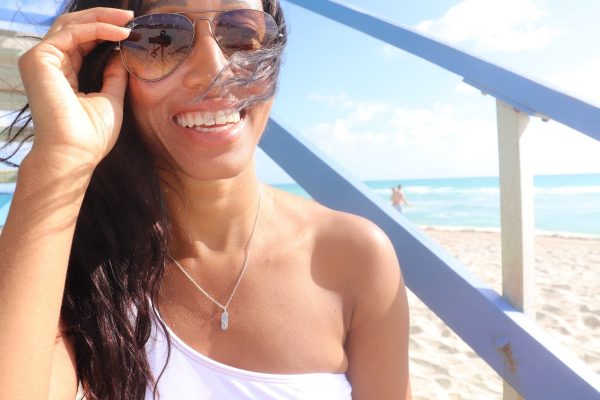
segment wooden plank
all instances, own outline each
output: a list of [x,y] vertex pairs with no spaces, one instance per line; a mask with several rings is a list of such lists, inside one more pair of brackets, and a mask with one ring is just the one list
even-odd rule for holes
[[24,94],[24,89],[21,81],[17,63],[20,55],[32,46],[36,44],[38,40],[19,37],[18,33],[12,31],[0,30],[0,110],[5,111],[11,111],[19,109],[28,102]]
[[[0,111],[13,111],[22,108],[26,104],[27,98],[23,95],[19,93],[4,92],[0,92]],[[4,115],[0,115],[1,118]]]
[[534,229],[533,175],[531,170],[532,150],[524,133],[529,121],[529,115],[520,112],[504,102],[497,99],[498,138],[500,183],[501,225],[503,281],[503,294],[515,308],[523,312],[531,318],[535,319],[534,246]]
[[12,183],[16,182],[17,175],[17,171],[18,170],[15,169],[11,170],[0,170],[0,183]]
[[10,31],[0,30],[0,110],[14,110],[20,108],[26,101],[23,95],[24,90],[18,69],[18,59],[22,53],[37,43],[37,40],[18,37],[18,34]]
[[[517,310],[521,311],[531,319],[535,319],[535,293],[534,270],[535,266],[534,245],[533,176],[531,170],[531,151],[527,138],[524,134],[529,121],[529,115],[515,109],[501,100],[497,100],[497,114],[500,184],[502,263],[502,278],[503,294]],[[521,396],[505,381],[504,386],[504,400],[524,400]]]

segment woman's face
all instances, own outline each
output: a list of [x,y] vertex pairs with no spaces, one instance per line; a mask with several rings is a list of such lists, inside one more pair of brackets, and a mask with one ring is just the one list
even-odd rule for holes
[[[195,24],[195,37],[193,47],[183,62],[168,77],[156,82],[142,81],[130,75],[128,87],[128,98],[143,139],[158,158],[165,161],[177,171],[193,179],[208,180],[231,178],[238,175],[247,168],[251,168],[255,149],[267,122],[273,99],[263,102],[254,103],[238,112],[234,110],[236,102],[243,101],[244,93],[225,94],[216,87],[206,93],[206,88],[227,64],[227,60],[213,37],[208,20],[197,20]],[[262,2],[258,0],[147,0],[144,13],[206,11],[248,8],[262,10]],[[192,15],[193,18],[211,18],[215,13]],[[252,88],[248,88],[248,93],[252,93]]]

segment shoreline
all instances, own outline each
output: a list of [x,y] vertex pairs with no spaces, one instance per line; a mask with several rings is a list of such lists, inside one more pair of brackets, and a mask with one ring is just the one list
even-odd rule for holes
[[[491,233],[500,234],[501,230],[500,228],[490,227],[458,226],[447,226],[425,225],[416,225],[425,232],[430,231],[440,231],[474,233]],[[589,234],[564,231],[548,231],[536,229],[534,233],[536,237],[562,238],[567,239],[598,240],[600,241],[600,234]]]

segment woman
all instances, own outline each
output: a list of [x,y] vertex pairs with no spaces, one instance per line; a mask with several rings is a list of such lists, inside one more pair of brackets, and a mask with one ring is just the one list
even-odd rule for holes
[[87,399],[215,398],[220,399],[397,399],[410,397],[408,378],[408,318],[406,294],[393,248],[381,230],[362,218],[334,211],[260,184],[255,176],[253,155],[268,118],[287,31],[278,0],[131,0],[124,11],[120,1],[75,0],[38,45],[21,57],[19,65],[36,131],[33,148],[21,165],[11,210],[0,240],[0,361],[6,368],[0,369],[0,399],[74,399],[79,382]]

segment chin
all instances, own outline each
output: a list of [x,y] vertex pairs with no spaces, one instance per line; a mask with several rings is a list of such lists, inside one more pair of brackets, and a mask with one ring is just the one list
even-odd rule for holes
[[188,159],[189,162],[182,162],[183,160],[176,161],[173,165],[177,174],[181,174],[190,179],[198,181],[205,181],[226,180],[235,178],[246,174],[254,170],[254,164],[253,153],[249,154],[238,154],[226,153],[216,157],[211,157],[210,159],[198,157],[194,159]]

